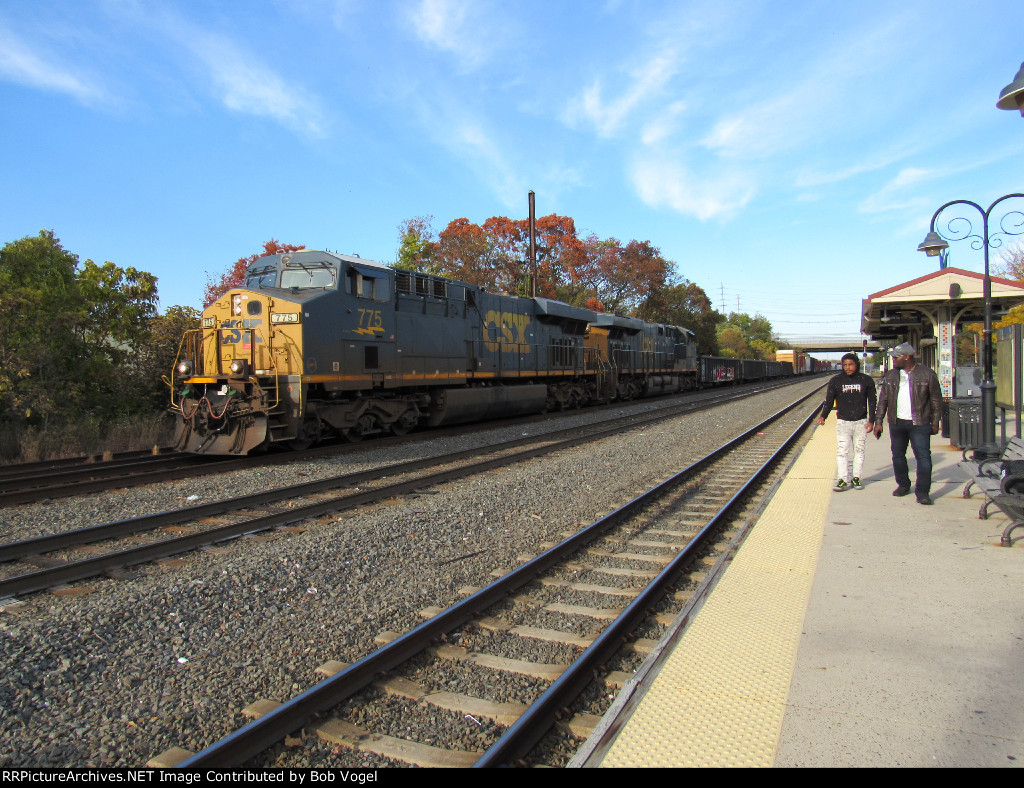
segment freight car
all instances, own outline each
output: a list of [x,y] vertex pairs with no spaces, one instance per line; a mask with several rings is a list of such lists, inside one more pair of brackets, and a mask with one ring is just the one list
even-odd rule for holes
[[776,361],[792,365],[793,374],[800,375],[821,373],[831,370],[831,362],[815,358],[797,350],[785,349],[776,351]]

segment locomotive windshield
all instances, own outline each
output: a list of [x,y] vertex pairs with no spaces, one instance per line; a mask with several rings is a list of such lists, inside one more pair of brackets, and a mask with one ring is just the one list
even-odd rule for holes
[[287,289],[316,288],[329,288],[334,287],[336,280],[336,268],[327,262],[310,263],[292,261],[285,262],[281,272],[281,280],[280,287]]
[[275,266],[269,265],[250,268],[247,272],[245,287],[248,289],[258,289],[274,287],[276,283],[277,275],[277,270]]
[[274,265],[253,266],[247,272],[245,286],[249,289],[281,288],[286,289],[322,289],[335,287],[337,274],[335,266],[325,261],[313,262],[301,262],[285,259],[279,269]]

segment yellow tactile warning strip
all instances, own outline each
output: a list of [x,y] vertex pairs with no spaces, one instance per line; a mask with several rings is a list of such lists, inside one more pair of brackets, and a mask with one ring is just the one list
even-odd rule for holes
[[601,767],[768,767],[774,763],[797,649],[834,482],[836,442],[833,422],[817,429],[783,483],[631,717],[603,759]]

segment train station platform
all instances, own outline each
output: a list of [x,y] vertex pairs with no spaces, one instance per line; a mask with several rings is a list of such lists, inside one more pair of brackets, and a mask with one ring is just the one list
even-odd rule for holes
[[1009,548],[999,546],[1007,519],[997,511],[988,521],[978,520],[979,498],[962,499],[965,480],[956,466],[961,453],[940,436],[932,436],[934,506],[919,505],[913,495],[895,498],[888,434],[868,439],[862,489],[835,493],[835,414],[813,435],[768,506],[697,610],[662,640],[663,654],[637,672],[570,767],[1024,767],[1024,539]]

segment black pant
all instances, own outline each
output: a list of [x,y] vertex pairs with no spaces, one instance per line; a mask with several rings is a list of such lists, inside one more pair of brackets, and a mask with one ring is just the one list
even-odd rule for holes
[[915,491],[917,497],[930,495],[932,464],[930,449],[931,426],[928,424],[915,426],[911,420],[896,419],[891,427],[890,436],[894,474],[898,485],[906,488],[910,488],[909,468],[906,456],[908,444],[912,447],[917,467],[917,477]]

